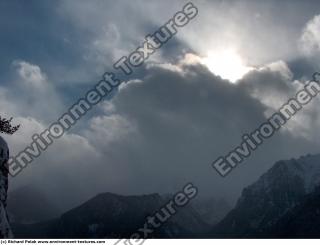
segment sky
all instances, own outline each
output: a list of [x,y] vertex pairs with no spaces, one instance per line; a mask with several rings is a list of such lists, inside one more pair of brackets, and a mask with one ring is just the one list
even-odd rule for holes
[[[65,209],[73,207],[101,192],[110,192],[122,194],[173,193],[190,181],[198,186],[200,195],[204,197],[223,198],[234,204],[242,189],[253,182],[279,160],[319,153],[320,100],[316,98],[273,137],[267,141],[248,159],[225,178],[218,175],[211,166],[214,160],[240,144],[242,135],[254,130],[294,94],[314,72],[320,70],[320,2],[315,0],[253,1],[200,0],[191,2],[198,8],[199,14],[173,38],[130,76],[121,76],[127,82],[114,97],[101,103],[19,175],[10,179],[10,191],[26,186],[39,189],[54,203]],[[14,155],[31,143],[31,136],[44,130],[100,80],[102,74],[107,71],[118,72],[111,67],[121,56],[127,55],[142,44],[146,35],[153,33],[185,5],[188,1],[87,1],[81,0],[59,1],[0,1],[0,111],[2,116],[14,117],[14,124],[21,124],[20,130],[13,136],[4,135]]]

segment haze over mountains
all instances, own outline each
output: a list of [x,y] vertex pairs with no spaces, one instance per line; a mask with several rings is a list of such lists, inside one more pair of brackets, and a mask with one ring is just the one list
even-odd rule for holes
[[[8,213],[11,222],[15,223],[17,222],[23,224],[29,224],[47,220],[57,217],[62,213],[62,209],[54,205],[46,195],[46,194],[30,186],[26,186],[17,189],[8,193]],[[22,202],[25,205],[21,205]]]
[[[320,229],[318,225],[320,221],[320,155],[308,155],[300,158],[283,161],[279,161],[255,182],[244,189],[234,208],[230,211],[227,203],[223,200],[210,199],[206,200],[194,200],[187,206],[181,209],[162,226],[153,233],[152,237],[170,238],[197,237],[247,238],[260,237],[320,237]],[[32,206],[26,205],[28,212],[15,212],[13,208],[15,203],[19,200],[18,195],[33,193],[27,189],[12,194],[9,204],[9,212],[12,218],[15,236],[19,238],[79,238],[128,237],[144,224],[146,217],[158,211],[170,197],[156,194],[133,196],[123,196],[110,193],[99,194],[81,205],[64,213],[59,217],[49,219],[49,215],[53,215],[59,211],[43,198],[39,199],[40,194],[35,192],[30,196],[29,205],[33,197],[40,202],[37,212],[32,213]],[[44,216],[44,210],[48,210],[48,215]],[[31,223],[32,218],[40,222]],[[48,216],[47,221],[42,220]]]
[[[30,225],[24,225],[18,224],[14,225],[17,237],[42,238],[93,238],[116,237],[128,237],[142,227],[146,220],[146,217],[151,215],[160,209],[165,203],[163,198],[159,195],[155,194],[136,196],[122,196],[110,193],[104,193],[98,195],[81,205],[65,213],[58,218],[46,222],[42,222]],[[197,212],[191,207],[183,207],[178,213],[162,226],[153,233],[151,237],[188,237],[195,233],[199,233],[210,228],[207,224],[203,222]]]

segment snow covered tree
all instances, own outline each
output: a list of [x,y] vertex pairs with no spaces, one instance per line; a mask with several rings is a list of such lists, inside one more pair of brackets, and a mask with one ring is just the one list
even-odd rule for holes
[[8,119],[4,118],[0,116],[0,133],[13,134],[20,128],[20,125],[12,126],[11,124],[12,118]]

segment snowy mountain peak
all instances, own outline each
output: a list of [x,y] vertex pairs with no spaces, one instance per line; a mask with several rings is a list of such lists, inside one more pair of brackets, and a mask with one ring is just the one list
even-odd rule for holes
[[290,210],[300,203],[307,195],[315,190],[320,184],[320,155],[309,155],[294,159],[279,161],[255,182],[244,189],[241,196],[238,201],[236,206],[214,229],[213,233],[217,236],[255,237],[263,233],[274,225]]
[[271,169],[258,180],[257,185],[260,180],[265,186],[265,189],[278,182],[275,178],[284,178],[284,180],[291,180],[295,179],[296,181],[300,180],[303,184],[305,192],[308,193],[312,192],[320,183],[320,155],[307,155],[301,157],[298,159],[293,159],[282,161],[277,162]]

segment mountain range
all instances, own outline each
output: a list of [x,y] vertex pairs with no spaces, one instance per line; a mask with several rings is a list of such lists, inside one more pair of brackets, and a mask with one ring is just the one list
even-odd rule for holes
[[[311,205],[316,202],[311,200],[320,198],[318,188],[320,181],[320,155],[309,155],[300,158],[277,162],[273,167],[264,174],[254,183],[244,189],[234,209],[230,211],[222,221],[215,225],[209,234],[210,237],[234,238],[285,237],[294,237],[298,235],[293,230],[301,231],[300,236],[305,237],[311,236],[307,230],[305,230],[307,220],[304,219],[308,213],[318,208]],[[317,222],[313,218],[313,221],[309,220],[308,227],[317,226]],[[295,221],[294,229],[288,224]],[[319,232],[316,236],[320,237]]]
[[[152,215],[164,205],[166,200],[159,195],[155,194],[136,196],[123,196],[110,193],[104,193],[98,195],[81,205],[65,213],[58,218],[49,221],[32,224],[13,224],[14,235],[18,238],[109,238],[128,237],[142,227],[146,221],[146,217]],[[195,232],[198,233],[204,230],[208,230],[209,227],[192,207],[184,207],[174,216],[167,222],[153,233],[151,237],[188,237]]]
[[[283,238],[311,238],[320,237],[320,229],[318,225],[320,221],[320,155],[308,155],[295,159],[279,161],[256,181],[244,189],[234,208],[230,209],[223,200],[208,199],[204,201],[196,200],[180,210],[167,222],[153,233],[151,237],[162,238]],[[67,212],[56,218],[31,224],[17,220],[13,224],[13,232],[17,238],[127,238],[144,224],[146,217],[154,213],[165,204],[168,198],[157,194],[130,196],[125,196],[108,193],[98,195],[79,206]]]

